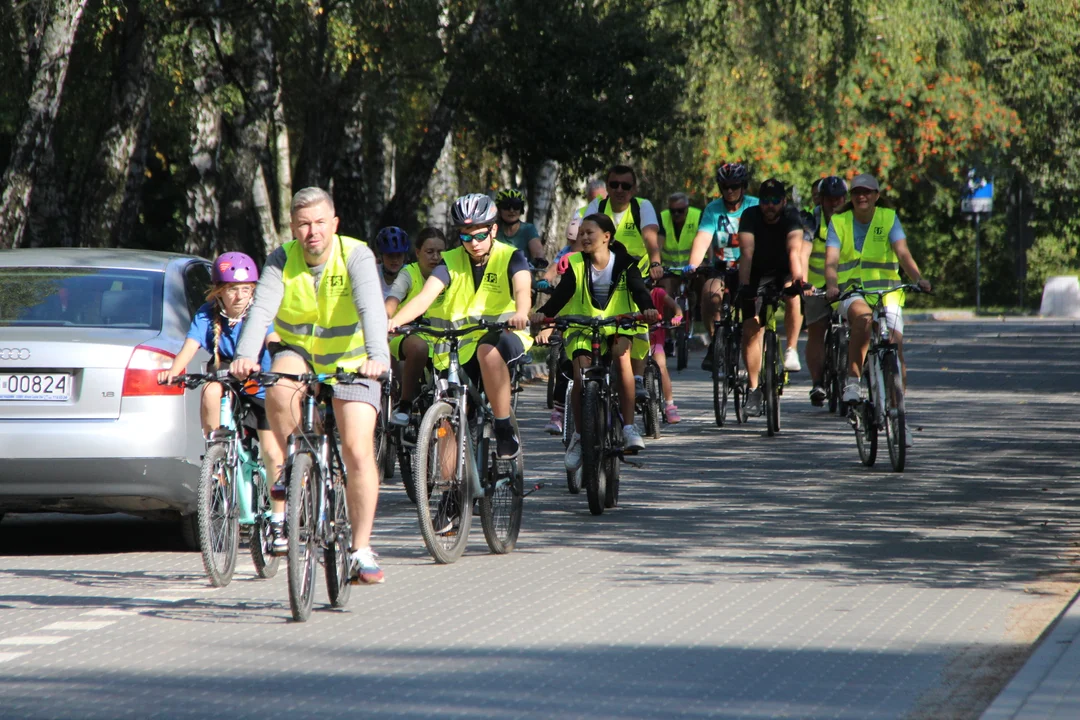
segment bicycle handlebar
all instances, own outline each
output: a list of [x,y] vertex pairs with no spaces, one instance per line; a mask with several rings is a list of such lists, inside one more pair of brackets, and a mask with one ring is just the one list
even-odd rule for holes
[[894,292],[900,291],[933,294],[925,291],[917,284],[909,283],[881,290],[867,290],[858,285],[850,287],[838,296],[837,301],[842,301],[856,295],[865,296],[873,296],[879,298],[883,297]]
[[545,318],[539,324],[543,326],[554,326],[563,330],[571,325],[589,328],[594,328],[618,325],[627,329],[632,326],[646,321],[642,313],[636,313],[604,317],[598,317],[574,315],[568,315],[551,318]]
[[260,372],[249,376],[261,385],[269,387],[275,385],[281,378],[307,385],[327,382],[331,380],[344,384],[359,384],[371,381],[388,382],[390,378],[390,372],[385,372],[374,378],[367,377],[356,373],[338,370],[333,373],[308,373],[298,374],[274,372]]

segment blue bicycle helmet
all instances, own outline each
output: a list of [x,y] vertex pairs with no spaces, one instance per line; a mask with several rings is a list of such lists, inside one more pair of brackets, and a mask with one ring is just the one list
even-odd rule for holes
[[410,243],[408,234],[401,228],[394,226],[389,226],[381,229],[378,233],[375,240],[375,244],[380,253],[389,254],[399,253],[406,254],[410,251]]

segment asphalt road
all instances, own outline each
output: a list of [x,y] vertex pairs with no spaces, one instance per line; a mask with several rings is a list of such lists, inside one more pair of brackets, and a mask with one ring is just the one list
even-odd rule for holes
[[531,386],[521,406],[529,477],[547,486],[529,498],[518,551],[498,558],[487,553],[477,521],[468,554],[453,566],[435,566],[427,556],[400,484],[384,486],[375,542],[388,578],[384,586],[355,588],[346,610],[328,610],[320,579],[316,610],[307,624],[290,622],[285,578],[255,580],[246,554],[230,587],[210,589],[197,554],[183,551],[171,527],[122,517],[8,516],[0,526],[0,718],[366,717],[579,718],[960,718],[977,717],[1031,651],[1033,643],[1076,590],[1077,449],[1080,335],[1074,324],[1037,322],[909,323],[909,421],[917,430],[906,473],[890,473],[884,448],[877,468],[861,467],[847,423],[809,406],[805,371],[784,394],[782,433],[767,439],[763,419],[721,430],[712,425],[711,388],[695,359],[674,385],[684,420],[643,452],[644,467],[625,469],[620,508],[596,518],[589,515],[584,495],[566,493],[559,441],[543,434],[542,385]]

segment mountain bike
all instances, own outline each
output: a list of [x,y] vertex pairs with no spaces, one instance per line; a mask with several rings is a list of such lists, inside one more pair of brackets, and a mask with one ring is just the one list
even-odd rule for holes
[[690,279],[691,275],[685,272],[683,266],[677,267],[664,267],[664,278],[673,277],[679,280],[678,291],[672,295],[683,313],[684,322],[673,331],[677,372],[683,370],[688,366],[689,342],[693,332],[693,315],[694,309],[697,305],[697,297],[691,287]]
[[894,292],[923,292],[917,284],[908,284],[878,291],[870,291],[857,287],[851,288],[839,297],[841,301],[856,294],[866,298],[872,309],[872,321],[869,346],[860,379],[862,399],[856,403],[850,403],[847,409],[849,421],[855,431],[856,443],[861,462],[869,468],[876,462],[879,432],[884,431],[892,467],[895,472],[903,472],[906,462],[906,417],[903,383],[898,344],[892,342],[887,322],[885,297]]
[[394,467],[398,454],[397,435],[391,422],[392,415],[394,408],[394,397],[400,395],[394,384],[395,377],[388,373],[388,381],[383,383],[381,389],[380,405],[376,422],[375,433],[375,447],[376,465],[380,471],[380,479],[390,479],[393,475]]
[[832,310],[824,341],[825,354],[823,372],[823,384],[827,393],[828,411],[840,414],[846,413],[846,409],[840,401],[842,394],[848,361],[848,352],[849,330],[846,320],[842,318],[837,310]]
[[758,289],[756,296],[762,299],[760,316],[764,319],[763,357],[759,378],[759,385],[763,394],[764,413],[767,421],[767,434],[770,438],[779,432],[781,424],[780,409],[780,398],[789,377],[784,365],[779,336],[776,331],[776,313],[783,296],[796,295],[800,289],[794,286],[783,289],[773,284],[768,284]]
[[[441,564],[456,562],[465,549],[473,515],[473,505],[476,500],[486,541],[491,553],[504,554],[514,550],[520,531],[525,493],[523,451],[510,460],[497,458],[493,415],[484,393],[476,388],[461,367],[458,352],[461,338],[480,330],[503,331],[509,328],[508,323],[482,321],[475,325],[453,329],[423,328],[421,334],[444,341],[448,345],[449,365],[444,377],[436,379],[434,401],[424,414],[420,426],[414,457],[416,504],[420,529],[425,545],[435,561]],[[528,360],[523,357],[509,364],[512,386],[519,385],[520,366]],[[510,420],[519,439],[517,420],[512,408]]]
[[739,368],[742,362],[741,344],[742,340],[742,311],[733,300],[733,293],[726,287],[721,299],[720,318],[713,321],[713,341],[706,352],[712,353],[712,375],[714,418],[717,426],[722,428],[726,420],[728,403],[731,398],[736,421],[741,424],[747,420],[744,404],[748,389],[748,378],[744,369]]
[[280,561],[272,552],[273,537],[270,525],[271,506],[266,472],[260,456],[257,432],[244,422],[251,413],[252,396],[246,392],[250,386],[230,375],[226,368],[212,373],[179,375],[171,383],[193,389],[207,383],[217,382],[222,385],[218,427],[209,433],[201,466],[198,490],[198,539],[205,571],[213,587],[223,587],[229,584],[235,569],[241,533],[248,535],[249,548],[257,575],[262,578],[274,578]]
[[621,466],[624,456],[623,419],[620,411],[618,394],[611,381],[611,371],[604,327],[616,327],[631,330],[642,321],[641,315],[617,315],[608,318],[567,315],[545,321],[565,330],[571,327],[578,327],[590,332],[592,364],[582,371],[581,427],[579,431],[581,436],[582,459],[580,484],[585,486],[590,512],[594,515],[602,514],[605,509],[614,507],[618,504]]
[[[646,364],[642,375],[644,387],[646,391],[645,397],[641,399],[635,398],[636,411],[643,417],[643,425],[645,434],[654,439],[659,439],[661,435],[661,427],[666,420],[663,412],[664,402],[661,371],[653,353],[652,344],[650,338],[646,359]],[[660,322],[650,326],[650,330],[657,329],[672,330],[676,333],[681,329],[682,323],[666,323]]]
[[[305,386],[307,391],[301,403],[301,416],[297,431],[288,437],[286,461],[281,476],[287,480],[285,530],[288,540],[288,588],[291,612],[295,621],[307,621],[313,607],[318,553],[322,550],[326,585],[331,607],[342,607],[347,604],[351,589],[349,559],[351,530],[346,501],[347,480],[333,408],[331,381],[345,383],[367,383],[373,380],[356,374],[339,371],[335,373],[260,373],[254,376],[263,386],[272,386],[282,379],[288,379]],[[378,379],[388,383],[388,374]]]
[[[403,486],[410,501],[416,504],[415,475],[413,461],[420,425],[426,410],[434,403],[435,389],[435,380],[432,366],[429,360],[417,394],[411,404],[408,422],[403,426],[391,424],[389,430],[391,441],[397,452],[398,465],[401,473]],[[421,332],[430,326],[422,318],[412,323],[399,327],[393,335],[407,336]]]

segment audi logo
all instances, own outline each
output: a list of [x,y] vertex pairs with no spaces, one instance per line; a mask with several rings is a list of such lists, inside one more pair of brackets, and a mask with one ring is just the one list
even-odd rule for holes
[[23,348],[0,348],[0,360],[28,360],[31,356],[29,349]]

